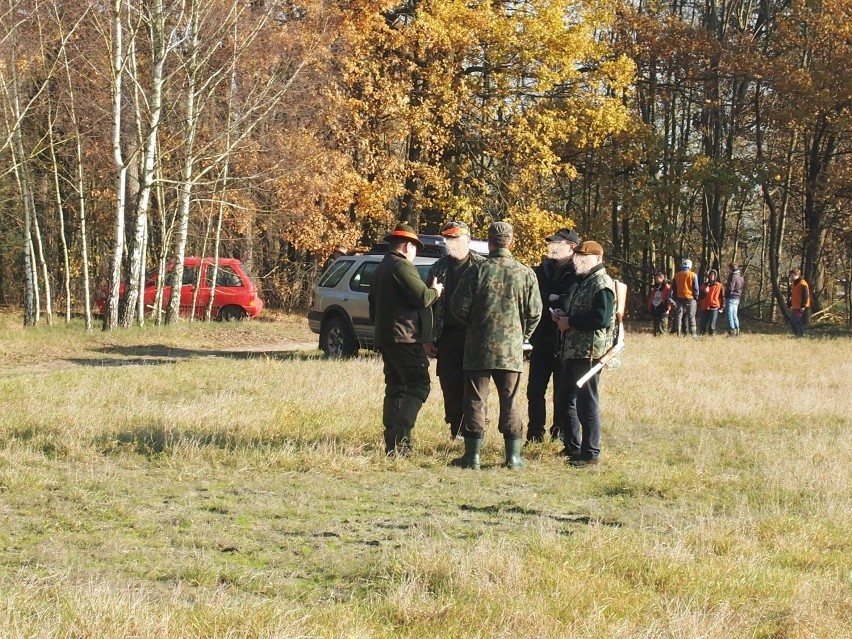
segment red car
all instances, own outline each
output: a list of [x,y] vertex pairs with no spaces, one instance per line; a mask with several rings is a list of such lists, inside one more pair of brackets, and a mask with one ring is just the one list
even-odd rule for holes
[[[239,320],[256,317],[262,311],[263,303],[258,294],[258,289],[247,269],[238,259],[228,258],[220,258],[216,281],[215,292],[212,310],[212,317],[225,321]],[[180,314],[187,317],[191,312],[193,297],[200,269],[201,273],[200,285],[196,299],[195,318],[204,317],[213,287],[214,258],[186,257],[184,261],[180,306]],[[154,270],[146,274],[144,301],[147,310],[153,310],[157,287],[158,271]],[[172,287],[166,284],[163,288],[163,308],[167,307]],[[104,313],[106,302],[106,289],[96,301],[99,311]],[[168,282],[172,264],[166,266],[166,282]],[[124,284],[121,284],[120,295],[124,295]]]

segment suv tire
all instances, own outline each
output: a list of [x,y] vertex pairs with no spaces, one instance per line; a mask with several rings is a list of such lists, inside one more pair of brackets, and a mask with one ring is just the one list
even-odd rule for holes
[[357,339],[349,327],[344,319],[338,316],[328,320],[323,327],[320,337],[320,347],[327,357],[332,358],[352,358],[357,354],[358,348],[358,344]]

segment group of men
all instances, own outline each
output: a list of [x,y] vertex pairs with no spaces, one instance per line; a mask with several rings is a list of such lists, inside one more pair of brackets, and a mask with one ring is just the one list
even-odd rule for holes
[[451,220],[439,231],[446,241],[447,255],[433,264],[424,282],[418,275],[412,260],[423,246],[413,228],[401,224],[385,238],[389,251],[375,272],[370,293],[370,314],[375,326],[375,344],[383,359],[385,382],[383,413],[385,448],[388,455],[407,455],[411,450],[413,429],[420,409],[430,393],[429,357],[437,358],[437,373],[443,394],[445,415],[453,440],[460,435],[464,441],[464,454],[451,464],[478,470],[487,420],[486,406],[492,380],[499,398],[498,429],[505,443],[505,467],[522,469],[523,421],[519,400],[525,343],[532,345],[527,393],[529,414],[528,441],[543,441],[545,434],[545,393],[552,378],[554,393],[554,425],[550,430],[552,438],[562,437],[570,464],[578,467],[599,463],[601,428],[598,394],[599,371],[580,387],[576,384],[612,346],[616,322],[616,297],[614,281],[605,272],[602,246],[594,241],[581,242],[574,230],[561,229],[546,239],[548,257],[535,271],[513,259],[514,230],[507,222],[494,222],[488,229],[488,257],[469,251],[470,231],[465,223]]

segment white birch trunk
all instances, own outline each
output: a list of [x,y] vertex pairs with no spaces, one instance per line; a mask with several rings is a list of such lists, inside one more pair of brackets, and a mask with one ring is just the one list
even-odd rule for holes
[[119,301],[121,278],[121,266],[124,250],[126,182],[127,168],[124,162],[121,144],[122,134],[121,130],[122,118],[122,83],[124,71],[123,18],[123,8],[125,0],[113,0],[113,11],[114,27],[112,47],[113,62],[112,67],[112,87],[113,93],[112,116],[113,120],[112,143],[113,164],[117,172],[115,180],[115,198],[114,243],[109,276],[109,286],[103,326],[103,330],[112,330],[118,326],[119,312]]
[[140,188],[137,201],[136,222],[133,235],[130,262],[129,284],[123,325],[131,326],[134,311],[140,324],[144,323],[144,295],[145,249],[147,245],[148,217],[154,181],[156,156],[158,148],[158,134],[162,116],[162,110],[164,83],[164,68],[170,49],[165,31],[165,20],[163,0],[153,0],[150,4],[149,14],[152,49],[152,66],[151,95],[144,103],[149,105],[148,118],[143,118],[140,112],[143,100],[137,99],[137,118],[139,122],[140,136],[144,126],[147,132],[142,142],[143,151],[140,172]]

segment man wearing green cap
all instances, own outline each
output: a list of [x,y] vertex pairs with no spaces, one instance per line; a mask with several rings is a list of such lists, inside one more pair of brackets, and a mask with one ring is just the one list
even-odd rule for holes
[[437,375],[440,382],[444,403],[445,420],[449,427],[452,440],[458,436],[462,421],[463,411],[464,381],[463,359],[466,330],[464,325],[446,308],[445,301],[451,298],[461,278],[471,265],[481,262],[485,259],[478,254],[470,251],[470,233],[468,225],[463,222],[450,221],[441,228],[440,235],[444,237],[448,254],[432,264],[425,281],[436,279],[444,285],[443,295],[433,304],[433,342],[426,344],[427,354],[437,357]]
[[428,288],[420,278],[413,262],[418,250],[424,247],[413,227],[403,224],[396,227],[385,239],[388,244],[388,252],[375,271],[369,295],[370,318],[374,323],[374,344],[381,354],[384,363],[385,393],[383,408],[384,437],[386,454],[407,455],[411,449],[411,433],[420,409],[430,393],[430,376],[423,341],[431,338],[431,306],[441,295],[444,286],[435,279]]
[[450,301],[450,309],[461,323],[469,327],[465,342],[463,367],[465,372],[464,414],[461,432],[464,438],[465,454],[452,465],[475,469],[479,468],[486,418],[486,406],[491,379],[496,383],[500,406],[499,430],[504,436],[507,468],[522,468],[523,419],[518,404],[521,373],[523,369],[523,344],[531,335],[541,317],[542,305],[535,274],[530,268],[514,260],[510,251],[514,240],[512,226],[505,222],[494,222],[488,230],[489,255],[486,260],[472,266],[466,271]]

